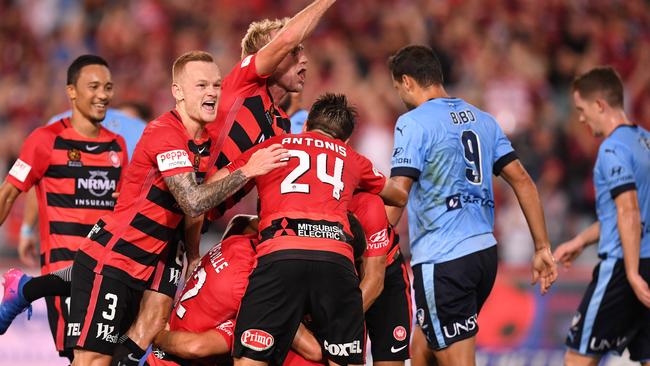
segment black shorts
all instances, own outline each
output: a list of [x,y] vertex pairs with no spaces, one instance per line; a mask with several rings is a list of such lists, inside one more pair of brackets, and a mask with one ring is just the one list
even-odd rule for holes
[[[580,354],[597,356],[612,352],[620,354],[628,347],[630,353],[630,358],[635,361],[650,360],[650,309],[644,307],[635,295],[627,280],[623,260],[615,258],[608,258],[601,261],[594,269],[592,279],[573,319],[566,341],[567,346]],[[650,283],[650,259],[641,259],[639,269],[643,278]]]
[[82,349],[108,355],[112,355],[120,336],[127,331],[137,314],[142,294],[143,292],[129,287],[121,281],[95,273],[90,269],[76,262],[74,263],[72,271],[71,302],[70,317],[67,330],[67,347]]
[[67,357],[71,359],[73,353],[71,348],[66,348],[66,330],[69,318],[70,302],[70,297],[49,296],[45,298],[47,310],[48,322],[50,327],[57,351],[61,357]]
[[365,318],[372,349],[371,349],[373,361],[401,361],[409,359],[409,337],[411,333],[411,290],[406,265],[401,256],[396,261],[386,268],[386,272],[383,291],[366,313]]
[[477,316],[491,291],[495,280],[497,268],[497,253],[496,246],[491,247],[450,261],[434,264],[428,263],[418,264],[413,267],[414,281],[413,285],[416,305],[416,320],[426,337],[430,348],[437,350],[443,349],[456,342],[475,336],[478,331]]
[[233,357],[245,357],[255,360],[268,362],[274,365],[282,365],[298,327],[305,314],[309,313],[313,319],[312,330],[321,344],[325,358],[342,365],[349,364],[363,364],[365,359],[364,350],[365,335],[362,300],[358,277],[351,262],[347,265],[325,261],[290,259],[264,262],[265,255],[251,274],[248,287],[243,297],[236,323],[233,351]]
[[183,267],[184,247],[184,243],[182,240],[182,230],[176,230],[176,234],[174,234],[174,238],[169,242],[164,250],[159,257],[158,263],[155,269],[148,287],[148,290],[154,291],[168,296],[174,300],[181,279]]

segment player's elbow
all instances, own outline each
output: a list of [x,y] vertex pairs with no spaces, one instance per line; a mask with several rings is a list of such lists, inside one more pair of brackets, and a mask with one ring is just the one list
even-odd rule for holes
[[192,342],[187,342],[185,345],[184,353],[183,357],[189,359],[196,359],[211,356],[210,345],[206,342],[201,340],[197,340]]

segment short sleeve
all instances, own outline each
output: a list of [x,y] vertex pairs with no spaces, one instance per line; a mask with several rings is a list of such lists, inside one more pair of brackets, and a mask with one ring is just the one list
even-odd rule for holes
[[258,75],[256,67],[256,60],[257,54],[247,56],[239,62],[231,71],[224,82],[224,87],[235,89],[239,93],[245,92],[248,86],[258,86],[265,83],[270,75]]
[[518,158],[514,150],[510,141],[504,133],[500,126],[495,122],[496,127],[495,130],[495,142],[493,168],[493,175],[498,176],[501,172],[503,168],[511,162]]
[[382,191],[385,185],[386,178],[383,174],[378,171],[368,159],[363,156],[358,154],[355,152],[358,164],[358,167],[360,174],[359,188],[363,191],[371,193],[377,194]]
[[376,195],[363,192],[359,192],[353,196],[350,208],[360,222],[365,234],[367,246],[363,256],[370,257],[386,255],[390,247],[390,242],[388,229],[389,225],[382,199]]
[[235,319],[230,319],[218,325],[215,329],[223,337],[227,344],[229,349],[232,349],[234,334]]
[[609,192],[613,200],[623,192],[636,189],[632,158],[629,150],[621,144],[613,144],[603,143],[598,159],[598,168]]
[[145,144],[144,149],[151,158],[163,177],[168,177],[184,173],[194,172],[193,166],[190,160],[187,138],[172,128],[167,127],[158,129],[157,128],[146,130],[140,142]]
[[418,123],[403,114],[398,120],[395,127],[394,136],[394,145],[392,157],[392,163],[391,176],[407,176],[417,181],[423,169],[424,154],[427,150],[422,147],[428,146],[426,132]]
[[47,170],[49,163],[48,158],[51,154],[53,142],[55,136],[44,128],[39,128],[30,134],[23,145],[19,156],[9,171],[7,177],[7,181],[23,192],[27,191],[41,179]]

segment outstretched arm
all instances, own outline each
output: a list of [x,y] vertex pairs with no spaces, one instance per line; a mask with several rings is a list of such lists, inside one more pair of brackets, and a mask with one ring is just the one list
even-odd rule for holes
[[194,173],[183,173],[164,178],[166,184],[179,205],[185,214],[194,217],[198,216],[219,204],[243,187],[250,179],[267,173],[276,168],[284,166],[288,163],[280,161],[288,157],[287,150],[278,144],[261,149],[254,153],[243,167],[226,176],[222,179],[200,185],[197,184]]
[[288,21],[288,22],[276,35],[272,40],[257,53],[255,64],[258,75],[267,75],[273,73],[285,57],[311,34],[328,8],[334,4],[336,0],[316,0]]
[[535,248],[535,254],[533,258],[533,267],[532,284],[540,282],[540,289],[543,295],[548,291],[550,287],[557,277],[557,271],[551,251],[546,228],[543,210],[536,186],[519,160],[514,160],[506,165],[502,170],[500,174],[513,189],[516,195],[529,227],[533,240]]

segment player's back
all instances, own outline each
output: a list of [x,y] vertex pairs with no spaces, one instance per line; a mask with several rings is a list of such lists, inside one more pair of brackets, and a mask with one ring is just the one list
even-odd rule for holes
[[255,178],[261,200],[260,223],[260,242],[257,253],[261,256],[277,250],[288,249],[322,250],[342,254],[352,260],[351,236],[347,215],[348,207],[355,189],[370,190],[377,194],[383,187],[384,178],[380,173],[376,172],[368,160],[354,151],[346,143],[315,132],[309,132],[299,135],[276,136],[266,144],[281,143],[290,153],[292,157],[286,167],[279,168],[264,176]]
[[624,258],[618,228],[617,209],[613,198],[630,189],[636,189],[642,225],[640,256],[644,258],[650,258],[650,132],[639,126],[626,126],[617,127],[600,146],[597,160],[594,169],[594,180],[596,192],[596,207],[599,221],[601,225],[600,231],[599,254],[620,258]]
[[[488,247],[496,243],[492,234],[494,205],[493,197],[492,174],[497,174],[503,166],[514,158],[503,158],[513,153],[511,145],[493,117],[461,99],[455,98],[437,98],[426,102],[401,117],[396,128],[396,134],[416,134],[410,141],[416,141],[421,169],[419,177],[415,182],[410,194],[408,205],[409,212],[413,212],[409,224],[415,264],[426,261],[438,262],[451,260]],[[396,144],[393,156],[393,166],[402,164],[410,165],[412,157],[402,153],[414,146],[400,146]]]

